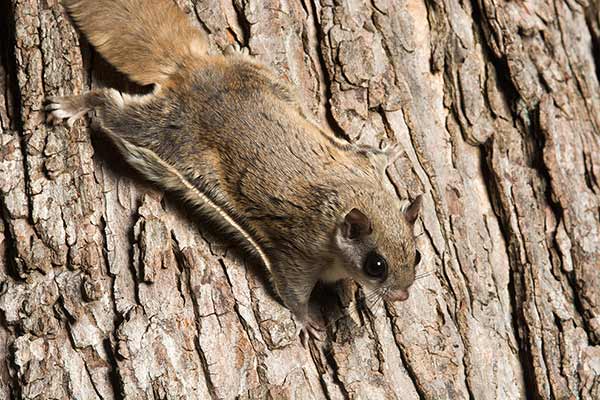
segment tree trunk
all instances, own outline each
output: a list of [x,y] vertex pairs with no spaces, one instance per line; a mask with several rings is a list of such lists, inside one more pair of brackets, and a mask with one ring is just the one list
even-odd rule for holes
[[176,0],[210,37],[212,53],[236,41],[300,89],[307,113],[345,139],[374,145],[384,137],[401,144],[406,152],[388,172],[389,186],[403,200],[425,193],[424,209],[416,228],[423,260],[409,301],[396,304],[370,304],[361,290],[349,282],[318,290],[313,303],[328,323],[327,339],[302,347],[289,311],[273,297],[261,268],[235,252],[234,244],[214,238],[201,217],[189,216],[177,202],[144,183],[80,122],[71,129],[44,125],[43,97],[79,93],[101,85],[140,91],[103,61],[74,29],[58,0],[8,0],[0,4],[0,361],[0,398],[81,399],[209,398],[532,399],[600,399],[600,8],[597,0],[514,1],[396,0]]

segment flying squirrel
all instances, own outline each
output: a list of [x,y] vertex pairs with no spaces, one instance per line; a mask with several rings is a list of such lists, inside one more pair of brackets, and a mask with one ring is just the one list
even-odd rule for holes
[[296,91],[267,68],[236,47],[229,47],[223,55],[208,55],[206,34],[192,25],[185,14],[171,0],[62,0],[68,13],[98,52],[116,68],[141,85],[154,85],[154,92],[144,95],[127,95],[113,89],[96,89],[79,96],[49,97],[46,106],[50,123],[59,123],[65,120],[69,126],[89,111],[95,111],[94,129],[108,136],[124,158],[138,173],[164,190],[179,195],[192,208],[238,239],[245,248],[259,257],[269,271],[275,291],[297,320],[300,328],[313,334],[321,328],[308,313],[309,298],[317,281],[332,282],[348,277],[392,302],[406,300],[420,256],[416,249],[413,228],[421,207],[420,195],[403,211],[396,198],[383,185],[386,167],[401,153],[397,145],[379,149],[351,144],[326,132],[305,116]]

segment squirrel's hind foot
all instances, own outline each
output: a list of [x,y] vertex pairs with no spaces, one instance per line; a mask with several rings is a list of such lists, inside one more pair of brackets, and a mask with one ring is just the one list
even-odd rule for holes
[[61,123],[65,120],[68,127],[72,127],[76,121],[87,113],[90,109],[86,103],[84,96],[66,96],[62,97],[56,96],[46,97],[46,104],[45,109],[48,113],[46,118],[47,122],[53,125],[57,125]]

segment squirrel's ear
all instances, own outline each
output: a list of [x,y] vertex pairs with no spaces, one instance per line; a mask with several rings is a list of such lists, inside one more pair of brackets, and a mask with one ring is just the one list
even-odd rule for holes
[[362,212],[356,208],[353,208],[345,217],[343,222],[342,229],[342,234],[345,239],[356,239],[368,235],[372,232],[372,228],[370,219]]
[[413,201],[404,212],[404,215],[407,221],[412,225],[414,224],[420,213],[421,206],[422,202],[422,195],[418,195]]

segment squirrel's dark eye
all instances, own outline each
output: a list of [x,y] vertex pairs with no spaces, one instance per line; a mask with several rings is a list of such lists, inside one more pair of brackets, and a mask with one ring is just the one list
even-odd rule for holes
[[380,279],[385,279],[387,275],[388,269],[387,263],[384,257],[383,257],[374,251],[371,251],[367,256],[365,260],[363,268],[365,273],[370,277]]
[[421,259],[421,255],[419,251],[417,250],[416,249],[415,262],[415,266],[419,264]]

